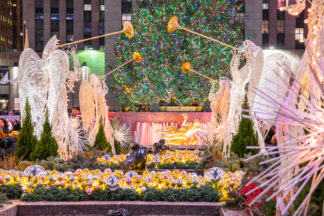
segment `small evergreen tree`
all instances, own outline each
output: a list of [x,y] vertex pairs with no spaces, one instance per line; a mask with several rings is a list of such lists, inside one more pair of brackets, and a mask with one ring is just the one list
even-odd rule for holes
[[38,141],[34,150],[30,155],[30,159],[34,161],[37,159],[41,160],[51,156],[57,156],[58,146],[58,145],[55,139],[52,134],[52,128],[49,121],[48,116],[48,110],[46,110],[46,116],[45,121],[43,125],[43,130],[41,136],[41,138],[39,142]]
[[96,147],[101,150],[104,150],[110,153],[112,153],[112,148],[108,141],[107,141],[104,130],[104,127],[102,123],[102,118],[100,118],[100,124],[98,132],[96,136],[95,142],[94,143],[94,147]]
[[16,152],[17,157],[22,157],[27,160],[30,159],[30,155],[31,153],[38,141],[35,135],[34,134],[34,129],[32,124],[31,113],[31,108],[27,98],[25,105],[24,115],[25,113],[25,115],[22,121],[22,127],[19,134],[17,142],[17,148],[15,154]]
[[114,146],[116,155],[120,155],[121,153],[121,146],[120,142],[114,139]]
[[[241,117],[241,119],[239,125],[238,133],[233,137],[231,145],[231,152],[235,153],[237,155],[242,158],[246,154],[250,152],[254,154],[258,152],[258,150],[252,149],[247,149],[247,146],[258,146],[258,137],[256,132],[254,132],[253,127],[253,123],[251,119],[249,119]],[[243,110],[249,110],[249,108],[247,96],[245,96],[245,99],[243,104],[242,107]],[[242,111],[242,114],[247,115],[249,115],[249,113],[245,111]]]

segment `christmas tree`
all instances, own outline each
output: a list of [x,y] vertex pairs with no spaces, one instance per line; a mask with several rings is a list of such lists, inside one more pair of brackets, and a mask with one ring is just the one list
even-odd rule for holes
[[116,83],[110,86],[117,100],[124,106],[149,105],[163,101],[169,103],[171,98],[175,98],[178,105],[191,105],[193,99],[197,99],[200,106],[207,100],[210,84],[207,80],[196,74],[182,74],[181,65],[187,61],[191,62],[193,68],[210,77],[216,79],[229,74],[229,64],[232,56],[231,48],[226,47],[191,34],[178,30],[171,34],[167,32],[167,23],[172,16],[178,16],[180,25],[239,48],[243,40],[243,33],[244,17],[239,13],[243,6],[242,1],[228,0],[187,0],[183,1],[173,0],[167,1],[157,0],[138,0],[132,12],[132,23],[135,29],[135,37],[129,39],[122,35],[120,39],[116,41],[115,50],[118,64],[122,64],[131,58],[134,51],[140,52],[143,58],[142,64],[130,64],[112,75]]
[[97,149],[103,150],[107,152],[112,153],[112,148],[109,142],[108,143],[105,135],[104,128],[104,127],[102,123],[102,118],[100,118],[100,124],[99,129],[96,136],[94,144],[94,147],[99,148]]
[[34,129],[32,124],[31,115],[31,108],[27,98],[25,105],[25,111],[24,109],[25,114],[22,123],[22,127],[19,133],[18,139],[17,142],[17,148],[15,152],[15,153],[19,158],[22,157],[25,159],[30,159],[30,155],[38,141],[35,135],[34,134]]
[[[247,146],[258,146],[258,137],[256,132],[254,132],[253,127],[253,123],[251,119],[243,118],[241,118],[239,125],[238,133],[233,137],[231,145],[231,152],[235,153],[237,155],[242,158],[244,157],[244,154],[246,154],[250,152],[253,154],[259,153],[257,149],[247,149]],[[245,98],[244,102],[242,106],[242,114],[245,115],[249,115],[249,113],[243,110],[249,110],[249,108],[247,96],[245,96]]]
[[49,121],[48,116],[48,111],[47,109],[45,114],[46,116],[45,121],[43,125],[43,130],[41,136],[40,141],[36,143],[35,150],[31,153],[30,158],[30,159],[34,161],[37,159],[41,160],[51,156],[57,156],[58,146],[58,145],[55,139],[52,134],[52,128]]

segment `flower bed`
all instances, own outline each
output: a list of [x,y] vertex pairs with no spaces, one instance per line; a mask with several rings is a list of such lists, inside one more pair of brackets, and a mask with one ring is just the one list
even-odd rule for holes
[[[240,184],[243,173],[239,172],[232,173],[228,172],[221,178],[213,179],[209,177],[198,176],[197,174],[178,170],[159,172],[151,171],[145,171],[140,175],[133,171],[125,173],[119,170],[112,171],[111,169],[106,169],[103,173],[99,170],[78,169],[74,173],[70,172],[61,173],[57,171],[41,171],[32,175],[18,171],[12,171],[0,170],[0,188],[12,186],[17,188],[17,184],[21,187],[22,193],[28,193],[27,198],[23,198],[31,201],[40,200],[50,200],[54,192],[50,191],[55,191],[61,194],[62,201],[71,199],[82,200],[86,199],[101,200],[96,194],[100,194],[106,198],[103,200],[122,200],[133,199],[128,197],[133,196],[135,200],[154,200],[183,201],[212,201],[225,200],[229,199],[228,193],[233,190],[237,190]],[[68,198],[63,194],[75,194],[72,196],[80,198]],[[215,198],[204,198],[209,194]],[[121,198],[110,198],[116,196]],[[88,198],[83,197],[87,194]]]
[[[160,155],[148,154],[146,164],[148,168],[153,169],[153,168],[158,169],[170,169],[174,168],[181,169],[195,169],[197,166],[201,158],[200,151],[178,150],[175,151],[167,151],[164,155]],[[113,168],[119,168],[119,164],[127,159],[127,155],[116,155],[112,157],[106,155],[97,159],[97,163]]]

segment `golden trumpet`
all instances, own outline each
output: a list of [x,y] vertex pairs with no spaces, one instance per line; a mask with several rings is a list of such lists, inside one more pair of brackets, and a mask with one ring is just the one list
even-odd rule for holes
[[128,64],[133,61],[134,61],[138,63],[140,63],[142,59],[142,58],[139,52],[134,52],[133,54],[133,58],[129,60],[113,70],[104,75],[100,77],[100,79],[104,78],[110,74],[114,72],[124,66]]
[[182,65],[181,69],[184,74],[188,73],[190,71],[191,67],[191,66],[190,62],[186,62]]
[[167,29],[169,33],[173,33],[175,30],[180,29],[181,29],[181,27],[178,23],[178,18],[177,16],[173,16],[169,21],[168,24]]
[[220,44],[224,46],[230,47],[230,48],[244,52],[245,51],[241,49],[225,43],[207,36],[201,34],[190,30],[183,27],[179,25],[178,21],[178,17],[177,16],[173,16],[169,21],[168,24],[167,29],[169,33],[173,33],[174,31],[178,29],[182,29],[183,30],[199,36],[215,42]]
[[133,59],[136,61],[134,62],[140,63],[142,59],[142,58],[139,52],[134,52],[133,55]]
[[198,72],[192,69],[191,70],[191,66],[190,62],[187,62],[183,63],[183,64],[181,68],[182,72],[185,74],[189,72],[192,72],[197,74],[201,76],[214,82],[218,82],[218,81],[213,79]]
[[84,42],[92,40],[101,38],[103,37],[112,36],[112,35],[124,33],[128,38],[132,38],[134,35],[134,29],[131,23],[129,22],[125,22],[123,26],[123,29],[120,31],[115,32],[93,37],[76,41],[69,43],[64,44],[56,46],[56,48],[58,48],[70,45]]
[[124,33],[128,38],[132,38],[134,35],[134,30],[133,25],[129,22],[128,21],[124,23],[122,33]]

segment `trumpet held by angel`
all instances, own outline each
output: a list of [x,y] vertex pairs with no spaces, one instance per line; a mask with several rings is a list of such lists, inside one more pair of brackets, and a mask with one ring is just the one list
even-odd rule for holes
[[161,135],[161,139],[165,139],[167,145],[198,145],[198,139],[196,135],[195,134],[196,132],[201,131],[205,132],[205,131],[200,125],[200,121],[197,119],[192,123],[187,122],[188,118],[188,114],[183,114],[184,120],[182,124],[181,123],[181,128],[177,129],[176,128],[172,126],[167,126],[166,131],[162,131],[158,130],[155,132],[160,132],[162,136]]

